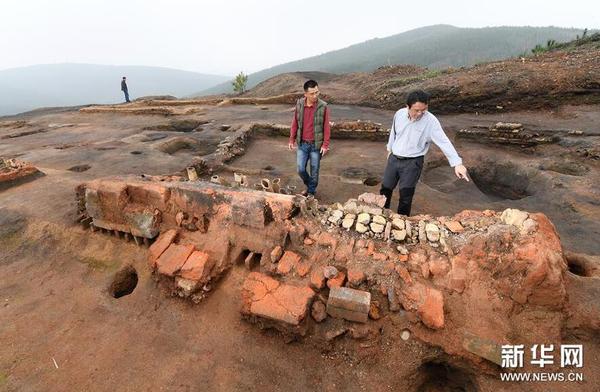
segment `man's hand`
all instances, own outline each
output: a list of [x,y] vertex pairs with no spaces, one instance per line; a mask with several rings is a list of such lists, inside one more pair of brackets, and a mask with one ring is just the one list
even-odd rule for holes
[[321,147],[320,151],[321,155],[322,156],[323,156],[328,152],[328,148]]
[[289,142],[288,145],[288,149],[291,151],[295,149],[296,147],[296,143],[294,142]]
[[391,150],[387,150],[387,155],[386,159],[390,157],[389,156],[393,153],[392,152]]
[[461,164],[454,167],[456,176],[460,179],[463,179],[467,181],[468,182],[470,181],[467,175],[467,170],[465,166]]

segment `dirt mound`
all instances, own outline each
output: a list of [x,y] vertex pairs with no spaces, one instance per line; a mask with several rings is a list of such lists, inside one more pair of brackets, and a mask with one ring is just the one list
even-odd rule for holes
[[14,159],[9,159],[7,160],[0,158],[0,191],[35,179],[43,175],[43,173],[29,163]]
[[279,75],[268,79],[258,84],[244,95],[248,97],[266,97],[289,93],[297,94],[302,91],[303,85],[307,80],[312,79],[316,80],[321,84],[326,85],[329,81],[334,80],[339,76],[337,75],[324,72],[293,72]]
[[[600,34],[577,44],[531,57],[510,59],[477,65],[469,68],[438,70],[429,70],[418,66],[402,65],[383,67],[369,73],[353,73],[341,75],[321,74],[322,80],[317,78],[321,91],[328,96],[330,103],[357,104],[393,110],[405,106],[405,96],[412,90],[422,89],[432,93],[432,108],[438,113],[477,112],[492,112],[540,108],[551,108],[573,101],[579,104],[600,102]],[[276,76],[261,83],[248,92],[246,96],[263,97],[295,91],[301,93],[301,87],[306,78],[307,73],[291,73]]]
[[[560,345],[569,322],[588,333],[593,331],[600,314],[569,306],[568,292],[569,284],[583,295],[591,293],[585,285],[566,281],[567,267],[558,235],[546,216],[513,209],[501,212],[466,210],[451,217],[401,216],[380,208],[378,195],[364,194],[342,205],[320,206],[316,200],[199,182],[165,182],[130,177],[97,180],[85,184],[78,194],[94,226],[155,240],[148,252],[148,265],[166,292],[199,302],[220,292],[211,290],[237,264],[243,264],[248,271],[238,299],[243,317],[262,328],[274,328],[301,341],[330,340],[346,334],[375,345],[382,329],[403,331],[443,350],[469,373],[499,374],[502,344],[549,342]],[[138,279],[136,269],[126,267],[115,275],[110,292],[115,297],[126,295],[134,290]],[[596,261],[572,254],[570,263],[579,271],[597,271]],[[422,373],[438,373],[445,365],[431,363]]]

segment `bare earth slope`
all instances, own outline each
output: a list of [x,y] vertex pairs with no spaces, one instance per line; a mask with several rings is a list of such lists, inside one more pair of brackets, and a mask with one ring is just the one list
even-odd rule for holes
[[318,80],[322,91],[332,103],[356,104],[393,110],[403,106],[406,94],[413,89],[424,89],[432,94],[432,104],[438,113],[483,112],[493,112],[555,107],[573,101],[579,104],[600,102],[600,35],[596,34],[586,41],[534,56],[510,59],[478,65],[468,68],[435,71],[413,66],[401,66],[383,67],[371,73],[354,73],[341,75],[300,73],[283,74],[262,82],[245,95],[259,97],[301,91],[301,86],[306,79],[314,77]]

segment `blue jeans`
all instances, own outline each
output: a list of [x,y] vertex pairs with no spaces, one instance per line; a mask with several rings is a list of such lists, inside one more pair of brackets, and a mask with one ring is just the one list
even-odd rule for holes
[[127,90],[124,90],[125,100],[126,102],[130,102],[129,95]]
[[[319,150],[315,147],[314,143],[301,142],[298,146],[297,153],[297,171],[307,188],[308,193],[313,195],[315,194],[318,183],[319,172],[321,155]],[[310,161],[310,176],[306,169],[308,161]]]

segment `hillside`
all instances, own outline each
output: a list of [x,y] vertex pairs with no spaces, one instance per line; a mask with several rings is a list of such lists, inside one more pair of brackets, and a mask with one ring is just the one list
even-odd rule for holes
[[280,75],[262,82],[243,96],[262,97],[298,92],[298,88],[306,78],[316,77],[320,84],[320,89],[330,103],[355,104],[394,110],[403,107],[406,93],[415,89],[424,89],[432,94],[432,110],[438,113],[475,112],[490,112],[555,106],[565,103],[600,103],[600,34],[597,33],[584,39],[560,45],[555,49],[536,55],[480,64],[471,67],[458,69],[434,70],[416,66],[404,65],[382,67],[372,72],[363,72],[340,75],[322,73],[318,74],[298,72]]
[[[558,42],[571,41],[582,30],[551,27],[505,27],[463,28],[446,25],[435,25],[417,29],[380,39],[374,39],[338,50],[296,61],[275,66],[249,75],[248,87],[253,87],[262,81],[279,74],[306,70],[333,73],[342,73],[371,71],[381,66],[393,64],[412,64],[437,69],[452,67],[470,66],[481,62],[501,59],[527,52],[537,44],[545,44],[547,40],[552,39]],[[199,95],[205,95],[231,92],[231,83],[227,82],[201,92]]]
[[148,95],[165,95],[184,96],[227,80],[226,76],[209,75],[167,68],[138,66],[117,66],[82,64],[54,64],[50,65],[39,65],[9,69],[0,71],[0,115],[12,114],[46,106],[64,106],[97,103],[115,103],[124,100],[120,88],[120,80],[122,76],[127,76],[130,93],[132,98]]

